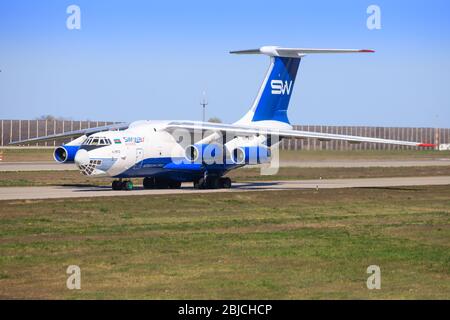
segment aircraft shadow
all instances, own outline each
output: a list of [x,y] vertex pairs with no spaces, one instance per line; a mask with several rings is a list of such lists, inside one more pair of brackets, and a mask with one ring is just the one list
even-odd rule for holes
[[280,184],[279,182],[274,182],[266,181],[264,182],[249,182],[241,183],[238,185],[232,186],[232,188],[241,189],[245,188],[260,187],[268,187],[277,185],[281,185]]

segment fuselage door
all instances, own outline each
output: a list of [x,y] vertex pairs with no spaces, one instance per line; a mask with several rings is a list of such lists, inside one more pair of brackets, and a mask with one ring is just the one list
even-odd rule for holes
[[136,148],[136,159],[134,167],[134,169],[140,169],[142,166],[142,162],[144,158],[144,152],[143,148]]

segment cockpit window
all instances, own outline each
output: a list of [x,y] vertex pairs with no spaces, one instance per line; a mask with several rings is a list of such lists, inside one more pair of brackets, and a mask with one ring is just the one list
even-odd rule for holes
[[87,139],[86,139],[83,145],[102,145],[102,146],[106,145],[110,145],[112,144],[110,139],[103,137],[91,137]]

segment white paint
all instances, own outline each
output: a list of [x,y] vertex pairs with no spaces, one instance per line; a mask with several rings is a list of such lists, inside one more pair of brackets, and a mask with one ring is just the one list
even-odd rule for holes
[[75,5],[69,5],[66,10],[66,14],[71,14],[67,17],[66,21],[66,25],[67,29],[72,30],[80,30],[81,28],[81,10],[79,6]]
[[75,265],[71,265],[67,267],[66,273],[70,275],[66,281],[66,285],[69,290],[75,290],[73,289],[80,290],[81,288],[81,270],[79,266]]
[[369,15],[366,21],[366,25],[369,30],[380,30],[381,28],[381,10],[379,6],[377,5],[369,5],[366,11]]
[[381,270],[379,266],[375,265],[371,265],[367,267],[366,273],[371,274],[368,278],[366,282],[367,288],[370,290],[377,289],[377,290],[381,289]]

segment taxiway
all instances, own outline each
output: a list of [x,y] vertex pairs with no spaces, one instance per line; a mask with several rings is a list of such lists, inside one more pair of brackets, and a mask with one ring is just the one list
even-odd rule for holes
[[81,186],[56,186],[34,187],[4,187],[0,188],[0,200],[22,200],[45,199],[71,198],[90,197],[100,197],[123,196],[137,195],[144,196],[174,194],[205,193],[213,193],[253,191],[296,190],[306,189],[355,188],[405,187],[412,186],[435,185],[450,185],[450,176],[435,176],[433,177],[406,177],[384,178],[341,179],[303,180],[279,181],[249,182],[247,183],[235,183],[231,189],[196,190],[191,187],[191,183],[183,185],[181,189],[145,189],[138,187],[131,191],[114,191],[109,187]]

